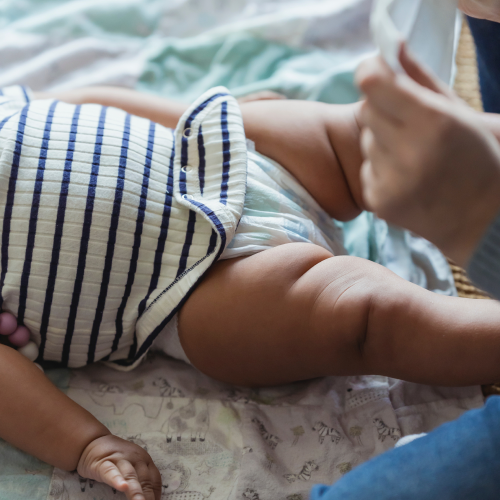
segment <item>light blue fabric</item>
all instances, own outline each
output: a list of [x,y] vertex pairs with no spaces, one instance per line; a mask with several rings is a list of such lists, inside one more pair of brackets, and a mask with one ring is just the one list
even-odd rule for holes
[[[302,48],[281,43],[257,35],[250,19],[247,23],[242,12],[243,21],[236,27],[226,28],[218,17],[235,15],[231,8],[214,11],[221,8],[218,2],[208,1],[191,5],[178,2],[167,4],[159,0],[111,0],[104,2],[100,0],[23,0],[6,0],[0,3],[0,26],[17,35],[38,36],[45,42],[45,36],[50,35],[49,46],[74,40],[93,39],[112,47],[126,46],[135,55],[133,63],[141,66],[136,70],[139,75],[138,89],[163,95],[189,103],[214,86],[224,85],[236,96],[264,89],[272,89],[283,93],[290,98],[313,100],[335,103],[355,102],[360,96],[353,82],[353,72],[357,63],[356,56],[345,49],[335,53],[312,46]],[[72,71],[72,64],[64,63],[53,65],[51,72]],[[3,84],[0,76],[0,85],[23,83],[37,90],[41,90],[39,81],[9,82]],[[171,15],[171,25],[166,23]],[[7,68],[12,61],[5,61]]]
[[152,40],[148,52],[147,63],[138,84],[138,90],[152,92],[190,102],[207,90],[217,85],[222,85],[230,89],[236,97],[263,90],[274,90],[294,99],[312,100],[338,104],[354,102],[359,98],[359,94],[353,82],[353,67],[345,63],[344,59],[322,50],[305,50],[267,41],[244,32],[225,35],[202,35],[187,39]]

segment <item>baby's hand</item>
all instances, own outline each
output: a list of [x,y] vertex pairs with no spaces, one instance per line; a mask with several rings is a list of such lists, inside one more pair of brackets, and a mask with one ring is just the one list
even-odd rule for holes
[[77,471],[82,477],[99,481],[107,484],[119,491],[124,492],[128,500],[160,500],[162,483],[160,473],[147,452],[137,445],[112,435],[106,435],[91,442],[84,450],[78,464]]

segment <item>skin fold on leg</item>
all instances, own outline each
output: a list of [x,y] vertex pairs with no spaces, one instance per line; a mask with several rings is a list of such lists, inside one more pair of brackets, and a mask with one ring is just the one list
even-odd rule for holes
[[464,385],[486,383],[500,377],[500,304],[490,301],[479,303],[472,300],[441,296],[407,282],[385,268],[369,261],[349,256],[333,257],[328,251],[311,244],[291,243],[244,258],[219,262],[209,272],[179,312],[179,333],[181,342],[189,359],[199,370],[216,379],[238,385],[257,386],[273,385],[331,375],[379,374],[421,383],[444,385]]

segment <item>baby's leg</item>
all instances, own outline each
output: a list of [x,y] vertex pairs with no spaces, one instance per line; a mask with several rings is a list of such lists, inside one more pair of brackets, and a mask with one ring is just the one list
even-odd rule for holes
[[220,380],[241,385],[271,385],[329,375],[380,374],[417,382],[444,385],[464,385],[490,382],[500,377],[500,304],[492,301],[478,301],[440,296],[405,281],[383,267],[368,261],[352,257],[333,257],[326,251],[313,245],[296,243],[282,246],[245,258],[219,262],[212,268],[181,310],[179,318],[180,340],[189,359],[201,371]]

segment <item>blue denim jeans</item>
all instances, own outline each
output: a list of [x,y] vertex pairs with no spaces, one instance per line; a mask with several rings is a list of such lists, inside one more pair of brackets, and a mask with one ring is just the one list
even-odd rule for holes
[[469,25],[475,40],[477,52],[481,91],[485,111],[495,113],[500,113],[500,24],[490,21],[468,18]]
[[498,500],[500,496],[500,396],[490,397],[484,409],[468,411],[458,420],[443,425],[427,435],[408,444],[385,453],[353,470],[332,486],[317,486],[312,489],[311,500],[492,500]]

